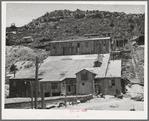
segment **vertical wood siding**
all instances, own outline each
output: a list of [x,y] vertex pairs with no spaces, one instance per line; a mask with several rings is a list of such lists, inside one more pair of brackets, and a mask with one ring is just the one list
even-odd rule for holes
[[[63,42],[57,43],[59,42],[55,43],[51,43],[51,55],[70,55],[85,54],[98,54],[103,53],[101,54],[109,53],[110,49],[110,39],[106,39],[108,40],[98,40],[82,41]],[[78,44],[79,42],[79,46],[78,48]],[[105,46],[102,45],[105,44]],[[55,50],[54,48],[55,45]]]
[[[95,75],[86,70],[83,70],[79,72],[79,74],[78,72],[76,76],[77,86],[77,93],[80,94],[92,94],[93,92],[93,83]],[[86,73],[87,71],[88,79],[86,80],[82,80],[81,78],[81,74]]]

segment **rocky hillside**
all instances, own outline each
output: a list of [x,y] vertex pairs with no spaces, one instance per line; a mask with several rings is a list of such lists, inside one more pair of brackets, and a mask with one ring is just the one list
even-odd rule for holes
[[41,62],[48,56],[49,56],[48,52],[47,52],[43,50],[33,49],[28,47],[20,46],[6,46],[6,67],[5,65],[6,72],[9,72],[10,68],[11,65],[14,64],[16,65],[18,69],[29,68],[35,66],[35,59],[37,55],[39,57]]
[[[10,36],[7,38],[7,42],[10,41],[8,42],[19,40],[23,37],[27,36],[31,36],[33,37],[35,41],[44,38],[52,40],[56,40],[67,39],[75,37],[85,35],[83,34],[98,33],[112,31],[113,33],[113,37],[128,37],[136,35],[144,35],[144,30],[145,14],[126,14],[123,12],[112,12],[95,10],[93,11],[84,11],[77,9],[76,11],[64,10],[56,10],[52,12],[48,12],[46,13],[42,16],[38,18],[33,20],[29,23],[21,27],[16,28],[17,32],[15,36]],[[9,27],[5,29],[7,30],[5,31],[10,32],[13,28]]]

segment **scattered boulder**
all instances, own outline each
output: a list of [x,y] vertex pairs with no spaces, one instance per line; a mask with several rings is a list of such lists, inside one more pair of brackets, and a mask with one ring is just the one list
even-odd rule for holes
[[143,95],[139,95],[134,97],[133,97],[130,99],[137,101],[144,101],[144,99]]
[[58,104],[58,108],[65,106],[65,104],[61,102]]

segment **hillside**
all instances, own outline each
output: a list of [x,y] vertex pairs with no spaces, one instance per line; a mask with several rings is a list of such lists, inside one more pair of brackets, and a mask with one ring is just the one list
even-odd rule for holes
[[14,64],[16,65],[18,69],[29,68],[33,66],[35,66],[35,59],[37,55],[40,59],[40,63],[41,62],[49,55],[48,52],[47,52],[43,50],[33,49],[28,47],[22,46],[6,46],[6,67],[5,65],[6,72],[9,72],[10,67],[13,63]]
[[[76,11],[64,10],[56,10],[52,12],[48,12],[38,18],[33,20],[29,23],[21,27],[16,27],[17,32],[14,37],[10,36],[7,38],[7,42],[10,41],[8,42],[19,40],[23,37],[30,36],[32,36],[35,41],[44,38],[52,40],[62,40],[85,35],[83,34],[99,33],[99,34],[103,32],[112,31],[113,33],[113,37],[126,37],[124,38],[130,37],[136,35],[144,35],[144,30],[145,14],[126,14],[122,12],[118,13],[119,12],[98,11],[99,10],[89,11],[84,11],[77,9]],[[13,29],[11,27],[7,27],[5,31],[9,32]]]

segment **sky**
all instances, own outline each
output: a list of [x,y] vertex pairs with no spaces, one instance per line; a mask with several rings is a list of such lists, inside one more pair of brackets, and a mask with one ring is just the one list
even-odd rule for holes
[[71,10],[73,11],[77,9],[84,10],[97,10],[115,12],[125,12],[126,14],[133,13],[141,14],[145,13],[145,6],[143,5],[126,4],[124,5],[118,4],[117,2],[113,4],[101,4],[100,2],[90,3],[85,2],[83,3],[76,2],[74,3],[62,3],[58,2],[52,3],[45,3],[41,2],[43,3],[6,3],[6,26],[8,27],[12,24],[10,23],[15,23],[16,26],[19,27],[29,23],[30,22],[34,19],[35,19],[43,15],[47,12],[50,12],[56,10],[65,10],[63,9]]

